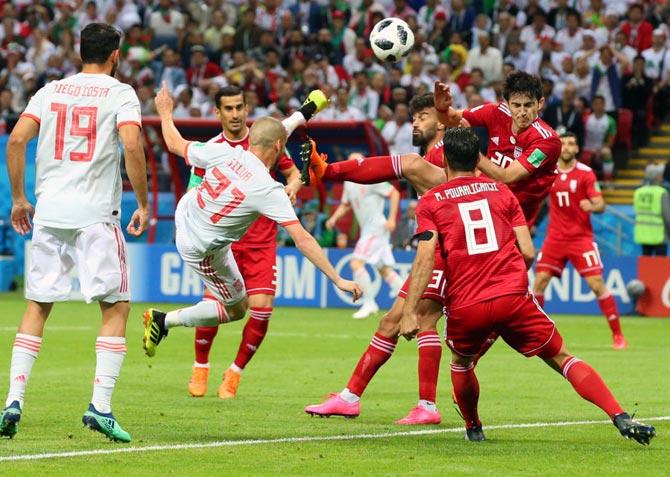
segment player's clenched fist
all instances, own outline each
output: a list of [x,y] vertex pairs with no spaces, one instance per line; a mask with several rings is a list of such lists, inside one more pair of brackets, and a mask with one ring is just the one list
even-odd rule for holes
[[351,293],[353,301],[356,302],[362,295],[362,291],[359,285],[352,281],[341,279],[335,283],[338,289],[348,293]]
[[128,233],[134,236],[140,236],[147,229],[149,222],[150,215],[148,208],[138,208],[133,214],[127,228]]
[[399,333],[409,341],[414,338],[417,333],[419,328],[418,325],[417,315],[412,312],[404,312],[400,322]]

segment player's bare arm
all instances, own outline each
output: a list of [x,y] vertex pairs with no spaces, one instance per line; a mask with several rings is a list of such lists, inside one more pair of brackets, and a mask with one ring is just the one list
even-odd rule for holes
[[412,277],[406,299],[403,307],[403,311],[399,329],[402,336],[409,340],[413,339],[419,329],[416,311],[417,306],[431,278],[434,265],[435,249],[437,245],[437,231],[433,230],[429,230],[419,234],[419,243],[410,276]]
[[396,225],[396,218],[398,213],[400,200],[400,194],[394,186],[391,190],[389,197],[390,202],[389,205],[389,215],[385,225],[385,229],[391,232],[395,231]]
[[149,222],[149,214],[148,191],[146,169],[146,162],[143,145],[141,139],[139,126],[132,124],[124,125],[119,128],[119,135],[123,144],[126,170],[137,200],[138,207],[133,214],[127,228],[128,233],[134,236],[139,236],[147,229]]
[[286,169],[279,170],[286,180],[285,190],[290,200],[292,205],[295,205],[297,198],[297,194],[302,186],[302,182],[300,178],[300,172],[295,165],[291,167]]
[[495,164],[489,159],[483,155],[480,154],[480,158],[477,167],[483,173],[490,178],[505,184],[512,184],[522,180],[530,176],[530,174],[518,160],[514,160],[508,168],[502,168]]
[[181,157],[185,157],[186,153],[186,148],[189,142],[181,136],[174,123],[172,114],[173,110],[173,100],[165,82],[164,82],[155,99],[156,110],[161,119],[161,124],[162,134],[169,151]]
[[457,110],[451,107],[452,101],[452,96],[448,85],[439,81],[436,81],[434,87],[434,98],[435,106],[440,122],[448,127],[458,127],[463,119],[463,110]]
[[528,269],[530,268],[534,260],[535,255],[535,251],[531,236],[528,228],[525,224],[524,226],[514,227],[513,230],[515,234],[518,247],[523,257],[525,262]]
[[33,119],[26,117],[21,117],[18,121],[9,137],[6,154],[7,167],[10,181],[12,200],[11,220],[14,230],[22,235],[28,234],[32,228],[30,220],[34,213],[34,209],[28,200],[25,195],[25,162],[26,146],[29,141],[39,133],[39,124]]
[[339,219],[340,219],[350,211],[351,207],[349,203],[343,203],[340,203],[329,219],[326,221],[325,225],[328,230],[332,230]]
[[596,196],[589,199],[584,199],[580,201],[580,207],[583,211],[588,212],[599,214],[603,213],[606,207],[606,204],[602,196]]
[[286,231],[302,254],[330,279],[339,289],[345,292],[351,293],[355,303],[362,295],[360,287],[354,282],[346,280],[339,276],[335,269],[329,261],[318,242],[298,223],[285,226]]

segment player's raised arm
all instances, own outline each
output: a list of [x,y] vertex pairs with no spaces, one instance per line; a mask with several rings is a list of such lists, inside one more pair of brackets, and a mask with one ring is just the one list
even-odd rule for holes
[[22,116],[18,121],[11,133],[7,144],[6,159],[12,197],[12,204],[11,217],[12,225],[16,232],[22,235],[28,234],[32,228],[30,220],[34,213],[34,208],[29,202],[25,195],[25,162],[26,146],[29,141],[39,133],[39,123],[31,117],[26,116]]
[[362,296],[362,292],[360,288],[356,283],[344,279],[338,275],[335,269],[326,256],[318,242],[307,232],[299,222],[295,223],[287,224],[283,226],[301,253],[307,258],[321,271],[341,290],[352,294],[354,303]]
[[511,163],[509,167],[505,168],[500,167],[493,163],[492,161],[482,154],[481,153],[477,168],[487,176],[499,182],[506,184],[511,184],[524,179],[530,176],[530,172],[517,160]]
[[161,127],[163,137],[170,152],[181,157],[186,157],[186,149],[189,142],[181,136],[174,123],[172,114],[173,110],[173,100],[165,82],[164,83],[154,99],[157,112],[161,119]]
[[123,144],[125,165],[127,173],[137,200],[138,207],[132,216],[127,228],[128,233],[135,236],[140,236],[147,228],[149,221],[149,213],[148,192],[146,168],[146,160],[140,134],[140,130],[138,126],[134,124],[122,125],[119,129],[119,135]]
[[439,121],[448,127],[458,127],[463,119],[463,110],[457,110],[451,107],[452,101],[451,93],[448,84],[436,81],[434,85],[434,98],[435,108],[437,112]]

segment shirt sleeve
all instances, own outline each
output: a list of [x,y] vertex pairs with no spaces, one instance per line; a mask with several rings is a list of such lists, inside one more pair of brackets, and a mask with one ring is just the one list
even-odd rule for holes
[[586,196],[590,199],[597,197],[602,195],[600,187],[594,172],[590,170],[585,176],[584,182],[585,192]]
[[140,104],[136,93],[130,86],[124,85],[125,86],[119,95],[118,102],[119,106],[117,111],[116,122],[117,128],[130,124],[134,124],[141,128],[142,127],[141,120]]
[[281,184],[276,183],[268,192],[264,199],[259,211],[263,215],[284,227],[290,225],[299,223],[298,219],[288,197]]
[[295,165],[288,152],[288,150],[285,151],[285,152],[280,158],[277,164],[277,167],[280,171],[284,171],[291,168]]
[[535,140],[529,147],[525,149],[523,153],[517,160],[531,175],[535,174],[538,170],[550,167],[555,167],[558,158],[561,150],[561,143],[559,137],[551,136],[552,137]]
[[23,113],[21,115],[29,118],[33,120],[38,124],[42,123],[41,122],[41,118],[45,94],[45,90],[47,89],[48,85],[47,85],[36,92],[31,98]]
[[481,126],[486,128],[491,123],[494,115],[494,111],[498,108],[498,104],[492,103],[483,105],[470,109],[465,109],[463,112],[463,118],[473,127]]
[[608,115],[608,128],[607,133],[606,140],[609,140],[612,136],[616,136],[617,132],[617,128],[615,120],[612,117]]
[[433,218],[432,208],[431,205],[426,197],[420,199],[416,210],[417,226],[416,230],[416,234],[419,234],[423,232],[432,230],[437,231],[437,227]]
[[187,143],[184,154],[184,158],[187,164],[196,168],[206,169],[213,158],[219,158],[227,152],[235,150],[227,143],[206,143],[193,141]]

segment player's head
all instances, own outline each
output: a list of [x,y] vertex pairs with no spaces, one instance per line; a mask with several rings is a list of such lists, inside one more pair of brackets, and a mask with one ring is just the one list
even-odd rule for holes
[[248,108],[243,90],[237,86],[231,85],[223,88],[218,91],[215,96],[215,111],[217,116],[221,121],[223,131],[226,135],[235,137],[246,127],[246,123],[248,112]]
[[443,134],[444,126],[438,119],[434,104],[433,93],[424,93],[426,94],[417,95],[412,98],[409,104],[409,111],[412,118],[413,131],[412,134],[412,143],[414,146],[425,147],[439,135]]
[[90,23],[81,31],[80,53],[83,65],[90,64],[104,65],[109,62],[112,68],[110,74],[114,77],[119,60],[119,48],[121,36],[119,32],[112,26],[104,23]]
[[250,148],[268,167],[273,168],[281,156],[284,152],[287,140],[287,134],[283,124],[278,119],[267,116],[257,119],[250,129],[249,138],[249,144]]
[[562,146],[561,151],[560,160],[564,163],[568,163],[576,159],[579,152],[579,146],[577,141],[577,137],[574,133],[570,132],[566,132],[561,134],[560,138]]
[[508,76],[505,81],[503,91],[503,96],[509,107],[515,125],[517,129],[522,130],[528,127],[537,117],[544,104],[543,91],[543,87],[541,79],[537,76],[520,71],[515,71]]
[[479,137],[469,128],[450,128],[445,130],[443,139],[445,162],[448,168],[451,173],[460,172],[474,172],[479,158],[480,149],[479,148]]

